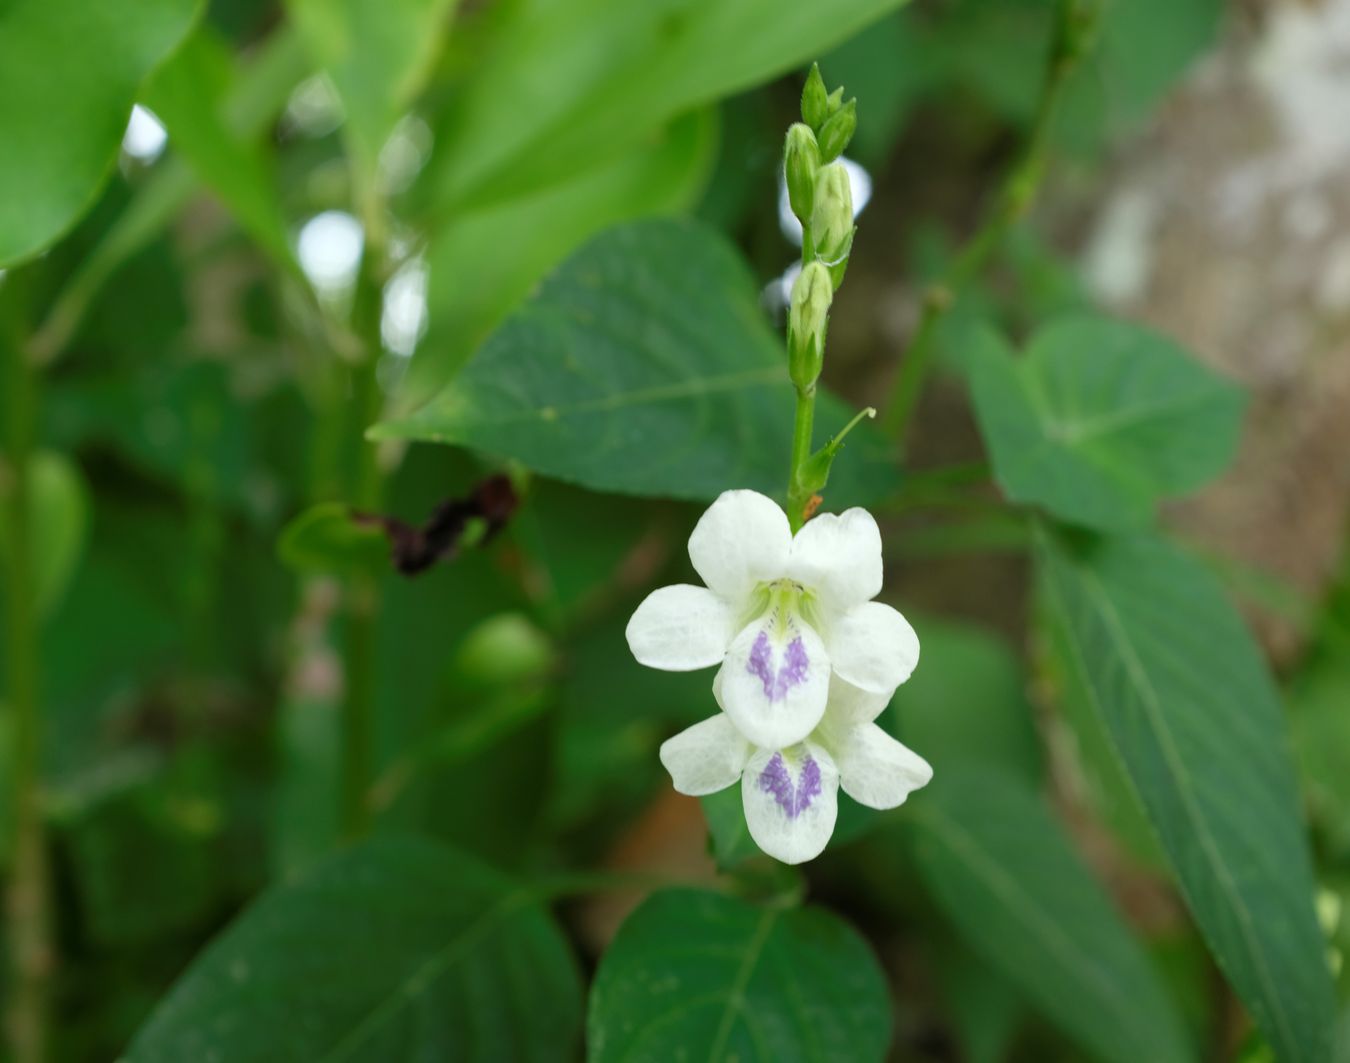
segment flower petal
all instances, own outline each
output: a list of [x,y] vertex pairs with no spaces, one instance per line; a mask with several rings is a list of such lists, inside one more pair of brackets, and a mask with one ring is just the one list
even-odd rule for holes
[[750,835],[763,851],[784,863],[797,864],[818,856],[826,846],[836,824],[839,777],[834,761],[822,747],[810,742],[781,751],[757,750],[750,760],[742,779],[743,806]]
[[925,760],[874,724],[870,723],[846,731],[833,747],[844,791],[861,804],[878,809],[894,808],[902,804],[910,793],[926,785],[932,778],[933,770]]
[[725,713],[720,713],[688,728],[664,742],[660,748],[660,760],[671,776],[674,788],[681,793],[693,796],[711,794],[735,783],[740,777],[752,752],[752,746],[737,730]]
[[786,571],[792,537],[786,514],[773,500],[753,490],[725,491],[700,518],[689,540],[689,553],[693,566],[709,587],[731,602],[742,602],[759,583],[781,578]]
[[883,579],[882,542],[878,525],[870,513],[860,508],[852,508],[840,515],[822,514],[811,519],[797,534],[792,543],[788,573],[789,577],[814,592],[830,610],[841,611],[870,600],[881,591]]
[[877,719],[890,703],[894,691],[876,693],[864,690],[844,680],[836,674],[831,675],[826,712],[821,725],[832,733],[842,734],[846,729],[872,723]]
[[746,627],[734,639],[714,683],[714,695],[743,735],[757,746],[778,750],[804,740],[818,724],[826,708],[831,664],[820,635],[797,616],[781,620],[772,611]]
[[651,593],[640,605],[627,625],[626,637],[634,657],[641,663],[650,667],[673,671],[689,671],[712,666],[722,661],[733,633],[731,610],[727,604],[706,588],[682,584],[661,588]]
[[867,602],[852,608],[831,622],[829,629],[829,650],[832,666],[841,678],[855,686],[872,693],[889,695],[910,676],[919,659],[919,641],[913,629],[901,614],[890,606],[877,602]]

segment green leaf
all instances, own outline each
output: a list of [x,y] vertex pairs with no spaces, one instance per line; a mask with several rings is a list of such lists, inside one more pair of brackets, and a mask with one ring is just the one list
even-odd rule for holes
[[250,143],[239,136],[227,110],[227,102],[238,96],[233,55],[227,43],[206,25],[200,26],[169,61],[151,78],[141,97],[166,125],[173,147],[187,159],[197,177],[214,190],[252,237],[286,269],[296,268],[269,160],[260,142]]
[[399,401],[406,409],[420,405],[441,389],[502,319],[524,299],[542,276],[589,238],[609,226],[646,215],[674,213],[690,207],[704,188],[717,145],[717,117],[708,109],[682,116],[631,152],[545,190],[457,217],[434,233],[428,253],[428,333],[418,348],[407,378],[400,386]]
[[390,570],[389,544],[381,528],[373,523],[365,524],[354,521],[350,507],[341,503],[322,503],[312,506],[289,522],[282,531],[278,544],[278,554],[285,564],[296,571],[381,574]]
[[553,1060],[568,1056],[579,1032],[580,993],[574,962],[558,929],[524,889],[473,859],[426,841],[409,838],[372,841],[340,854],[302,879],[272,889],[206,949],[160,1004],[125,1054],[129,1063],[214,1058],[242,1063],[289,1059],[326,1062],[423,1058]]
[[[497,457],[514,459],[543,474],[599,490],[706,500],[733,486],[780,494],[785,483],[794,405],[782,346],[763,321],[753,284],[735,250],[710,229],[692,222],[658,219],[607,230],[575,254],[544,282],[537,295],[504,323],[452,383],[413,415],[375,426],[372,438],[407,438],[464,445]],[[894,489],[897,475],[890,451],[880,434],[866,424],[853,432],[831,475],[828,507],[881,497]],[[826,430],[839,430],[849,417],[839,401],[821,396],[816,421]]]
[[1313,818],[1335,852],[1343,858],[1350,855],[1350,714],[1346,710],[1350,702],[1350,662],[1342,653],[1328,654],[1301,673],[1290,688],[1291,723],[1305,797]]
[[891,1010],[886,984],[876,959],[856,931],[829,912],[818,908],[762,908],[716,893],[672,889],[652,895],[624,923],[602,959],[591,992],[587,1023],[589,1063],[660,1061],[681,1058],[788,1063],[883,1060],[891,1039]]
[[1157,500],[1189,491],[1221,472],[1231,458],[1238,441],[1243,395],[1165,338],[1128,324],[1085,316],[1065,318],[1036,333],[1023,357],[1016,360],[991,332],[972,359],[970,376],[977,416],[1001,488],[1013,501],[1039,505],[1065,520],[1098,528],[1136,527],[1150,522]]
[[117,156],[137,88],[152,69],[168,55],[189,30],[201,7],[200,0],[144,0],[133,5],[108,4],[99,0],[10,0],[0,10],[0,135],[0,267],[10,266],[39,252],[62,236],[91,205]]
[[286,0],[286,10],[300,32],[314,61],[326,69],[333,81],[345,111],[344,133],[355,160],[357,177],[367,195],[373,192],[380,152],[396,124],[423,88],[443,41],[456,0]]
[[1035,792],[1012,776],[985,768],[939,771],[936,783],[911,803],[919,835],[916,853],[919,867],[933,897],[976,952],[1019,987],[1050,1018],[1099,1059],[1129,1063],[1147,1059],[1156,1063],[1192,1059],[1178,1017],[1144,954]]
[[1324,941],[1313,912],[1314,883],[1279,699],[1257,647],[1209,571],[1165,542],[1146,537],[1101,539],[1076,549],[1042,532],[1036,554],[1048,582],[1050,601],[1067,633],[1071,659],[1160,839],[1189,907],[1217,961],[1283,1061],[1321,1063],[1327,1059],[1333,1002]]
[[[90,506],[88,489],[78,467],[58,452],[41,451],[33,455],[29,468],[29,539],[34,556],[33,592],[39,614],[47,617],[60,602],[82,553],[88,532]],[[0,519],[0,556],[4,551],[9,533],[9,524]],[[0,485],[0,499],[4,496],[4,488]]]
[[781,5],[762,0],[687,0],[677,5],[628,3],[623,0],[587,0],[563,5],[531,0],[512,9],[474,77],[446,113],[437,130],[437,148],[425,178],[439,214],[457,211],[468,203],[490,202],[540,188],[628,150],[647,133],[681,112],[756,85],[805,63],[897,7],[904,0],[838,0],[829,4]]
[[1149,872],[1165,874],[1166,860],[1136,792],[1118,758],[1107,729],[1093,707],[1091,691],[1085,687],[1071,662],[1070,636],[1056,611],[1044,607],[1044,593],[1038,597],[1039,619],[1046,633],[1045,678],[1055,693],[1055,703],[1064,721],[1063,754],[1072,760],[1073,770],[1080,779],[1081,793],[1096,818],[1113,834],[1125,857]]

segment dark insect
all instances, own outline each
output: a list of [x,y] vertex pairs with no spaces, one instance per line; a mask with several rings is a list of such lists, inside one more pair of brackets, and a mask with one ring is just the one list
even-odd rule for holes
[[439,504],[425,523],[418,527],[397,518],[376,514],[352,513],[353,520],[360,524],[377,525],[383,529],[390,543],[391,559],[396,570],[407,576],[419,574],[441,560],[457,556],[470,521],[481,518],[486,528],[476,544],[482,545],[491,541],[507,524],[517,508],[519,500],[509,478],[503,475],[495,475],[479,482],[467,496],[445,500]]

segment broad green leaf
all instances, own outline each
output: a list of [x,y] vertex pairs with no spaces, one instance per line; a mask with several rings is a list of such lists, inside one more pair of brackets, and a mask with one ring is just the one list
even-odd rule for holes
[[1067,521],[1105,529],[1144,525],[1151,519],[1157,500],[1189,491],[1221,472],[1232,456],[1238,437],[1243,400],[1241,393],[1163,337],[1126,323],[1084,316],[1061,319],[1035,334],[1022,358],[1014,358],[992,332],[986,335],[969,368],[977,417],[1001,488],[1013,501],[1039,505]]
[[1072,663],[1107,730],[1175,872],[1184,897],[1216,960],[1283,1061],[1324,1063],[1330,1052],[1332,993],[1323,940],[1313,912],[1314,884],[1279,698],[1256,645],[1209,571],[1173,547],[1149,537],[1100,539],[1076,548],[1043,532],[1036,547],[1053,607],[1065,629]]
[[[598,490],[705,500],[735,486],[781,494],[790,446],[794,400],[782,347],[762,319],[754,286],[735,250],[713,231],[696,223],[661,219],[609,229],[576,253],[543,283],[537,295],[505,322],[451,384],[415,413],[374,427],[372,438],[406,438],[462,445],[498,457],[515,459],[538,472]],[[826,495],[827,509],[888,494],[896,483],[894,464],[883,438],[866,425],[853,433],[836,463]],[[817,412],[818,439],[842,427],[849,415],[838,401],[822,395]]]
[[63,235],[91,205],[116,159],[137,89],[148,74],[185,36],[202,6],[199,0],[145,0],[128,6],[93,0],[10,0],[0,10],[0,145],[0,268],[35,255]]
[[856,931],[821,908],[757,907],[744,901],[710,892],[671,890],[654,894],[625,921],[602,959],[591,991],[587,1023],[589,1063],[660,1061],[680,1058],[769,1063],[820,1063],[881,1061],[889,1048],[892,1021],[887,986],[876,959]]
[[778,4],[760,0],[686,0],[638,5],[620,0],[586,0],[565,4],[526,0],[512,10],[473,78],[445,113],[425,183],[438,214],[457,211],[467,203],[487,203],[537,189],[627,150],[647,133],[679,113],[753,86],[804,64],[898,6],[904,0],[837,0],[829,4]]
[[[88,490],[79,468],[61,454],[49,451],[40,451],[33,455],[29,468],[29,543],[33,558],[33,593],[39,614],[48,616],[60,602],[82,553],[87,536],[90,508]],[[0,512],[0,557],[10,534],[8,520]],[[0,485],[0,499],[4,499],[5,489]]]
[[1121,845],[1124,856],[1151,872],[1164,873],[1167,862],[1134,788],[1117,755],[1104,722],[1094,710],[1091,694],[1072,665],[1069,636],[1058,613],[1045,607],[1043,593],[1037,597],[1038,618],[1046,633],[1045,677],[1056,693],[1055,703],[1064,723],[1063,754],[1073,762],[1073,770],[1081,779],[1081,794],[1097,817]]
[[287,0],[286,9],[303,37],[314,61],[323,67],[332,79],[345,110],[345,136],[355,159],[358,178],[367,194],[373,189],[381,150],[397,123],[420,92],[431,71],[457,0]]
[[403,1059],[524,1060],[550,1061],[569,1056],[580,1029],[580,992],[573,960],[558,929],[525,890],[473,859],[426,841],[405,838],[372,841],[338,855],[299,880],[275,887],[237,920],[200,955],[150,1017],[124,1056],[129,1063],[171,1063],[213,1057],[235,1063],[289,1059],[326,1063]]
[[1123,1063],[1178,1061],[1194,1058],[1184,1039],[1180,1021],[1144,954],[1033,789],[996,769],[948,769],[940,787],[936,783],[910,804],[918,831],[917,861],[932,896],[977,953],[1018,986],[1050,1018],[1096,1058]]
[[382,529],[376,523],[360,523],[353,519],[351,508],[342,503],[318,503],[290,521],[282,531],[278,544],[278,555],[287,566],[297,571],[345,573],[364,572],[377,575],[391,569],[389,543]]
[[1326,655],[1297,677],[1289,691],[1292,728],[1306,802],[1314,821],[1338,854],[1350,856],[1350,710],[1350,661],[1342,654]]
[[226,109],[228,101],[238,95],[233,55],[227,43],[205,24],[197,29],[172,58],[150,79],[141,97],[166,125],[173,148],[183,155],[201,181],[214,190],[253,238],[286,269],[295,268],[274,178],[260,142],[250,143],[239,136]]
[[687,113],[643,142],[634,151],[539,192],[456,217],[434,234],[427,254],[429,331],[417,350],[407,379],[400,384],[399,402],[405,408],[414,408],[434,395],[512,309],[516,308],[542,276],[589,238],[609,226],[650,214],[676,213],[691,206],[704,187],[715,154],[717,126],[712,110]]

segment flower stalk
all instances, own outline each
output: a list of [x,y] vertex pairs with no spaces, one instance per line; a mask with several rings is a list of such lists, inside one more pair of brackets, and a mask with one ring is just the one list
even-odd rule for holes
[[11,296],[18,280],[7,278],[8,293],[0,292],[0,390],[6,399],[4,461],[0,465],[0,496],[4,503],[3,519],[8,526],[2,583],[6,607],[5,654],[7,688],[4,692],[12,731],[12,747],[8,767],[13,833],[10,882],[6,897],[6,934],[9,957],[5,1026],[12,1059],[17,1063],[39,1063],[46,1058],[50,985],[55,961],[52,941],[45,830],[41,796],[41,718],[34,545],[32,537],[31,469],[38,385],[37,373],[22,336]]
[[[376,643],[381,591],[375,578],[366,572],[350,575],[344,588],[345,622],[345,694],[342,709],[342,828],[346,837],[358,837],[368,832],[371,816],[371,794],[375,773],[374,752]],[[386,251],[380,229],[368,228],[353,302],[352,325],[361,346],[361,361],[353,370],[354,411],[361,431],[379,418],[382,397],[377,374],[382,351],[381,320]],[[382,484],[375,445],[362,441],[347,493],[357,509],[371,513],[381,508]]]

